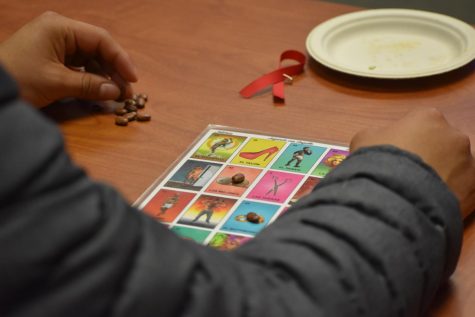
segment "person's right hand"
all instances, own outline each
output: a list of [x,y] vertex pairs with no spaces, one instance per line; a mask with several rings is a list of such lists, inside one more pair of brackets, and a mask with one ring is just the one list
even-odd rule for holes
[[24,26],[4,42],[0,44],[0,62],[18,82],[22,97],[34,105],[40,107],[62,98],[71,97],[95,100],[114,100],[120,97],[130,97],[133,93],[130,83],[137,81],[137,72],[128,55],[106,30],[89,24],[70,19],[53,12],[48,11]]
[[354,151],[361,147],[388,144],[413,153],[421,157],[423,161],[432,167],[446,183],[459,200],[463,218],[475,210],[475,162],[471,152],[470,139],[459,131],[450,126],[442,114],[434,109],[419,109],[411,112],[400,120],[384,128],[367,129],[356,134],[351,142],[350,151]]

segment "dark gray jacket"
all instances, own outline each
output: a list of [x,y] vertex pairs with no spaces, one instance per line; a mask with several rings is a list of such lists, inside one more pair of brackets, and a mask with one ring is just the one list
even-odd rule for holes
[[66,153],[59,130],[41,114],[18,99],[14,83],[0,69],[0,316],[88,316],[263,316],[270,317],[287,316],[377,316],[417,316],[426,309],[439,285],[453,272],[460,252],[462,225],[457,201],[437,175],[417,157],[392,147],[376,147],[363,149],[353,154],[319,184],[314,192],[298,202],[290,211],[253,240],[236,251],[225,253],[180,239],[166,228],[130,206],[113,188],[92,181],[82,170],[74,165]]

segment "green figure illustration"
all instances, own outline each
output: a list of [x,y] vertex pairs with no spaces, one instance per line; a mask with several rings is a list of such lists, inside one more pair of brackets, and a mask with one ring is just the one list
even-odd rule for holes
[[293,154],[292,159],[287,162],[285,166],[289,166],[293,161],[296,161],[294,167],[300,167],[300,164],[303,160],[305,155],[311,155],[312,153],[311,149],[308,147],[304,147],[303,149],[296,151]]

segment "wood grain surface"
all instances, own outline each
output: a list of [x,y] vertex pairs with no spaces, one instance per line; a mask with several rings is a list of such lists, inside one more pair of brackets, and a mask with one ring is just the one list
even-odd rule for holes
[[[310,60],[304,73],[296,78],[293,84],[286,87],[286,106],[275,105],[269,91],[251,99],[242,99],[237,92],[253,79],[277,67],[280,53],[288,48],[305,52],[305,37],[316,25],[334,16],[358,10],[358,8],[312,0],[239,0],[176,0],[170,1],[148,0],[122,1],[24,0],[12,1],[0,0],[0,41],[6,38],[25,23],[46,10],[52,10],[67,16],[106,28],[129,53],[138,67],[140,79],[135,86],[136,91],[150,94],[147,110],[153,117],[151,122],[145,123],[134,122],[127,127],[119,127],[114,124],[114,115],[106,110],[97,111],[94,103],[67,102],[50,106],[45,113],[58,123],[64,134],[69,151],[76,162],[87,170],[91,177],[116,187],[132,203],[180,155],[210,123],[311,139],[348,143],[355,132],[367,127],[382,126],[401,117],[410,110],[419,107],[434,107],[440,109],[450,121],[473,139],[475,135],[475,63],[450,73],[418,80],[386,81],[359,78],[331,71]],[[459,266],[450,283],[439,292],[431,311],[430,316],[475,316],[475,236],[474,227],[469,219],[466,226],[464,245]]]

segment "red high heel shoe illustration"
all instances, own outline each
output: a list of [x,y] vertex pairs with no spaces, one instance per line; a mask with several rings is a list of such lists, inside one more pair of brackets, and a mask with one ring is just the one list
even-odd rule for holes
[[265,154],[267,154],[267,155],[264,159],[265,162],[269,157],[271,155],[279,150],[279,148],[275,146],[256,152],[243,152],[239,153],[239,156],[246,159],[253,160]]

